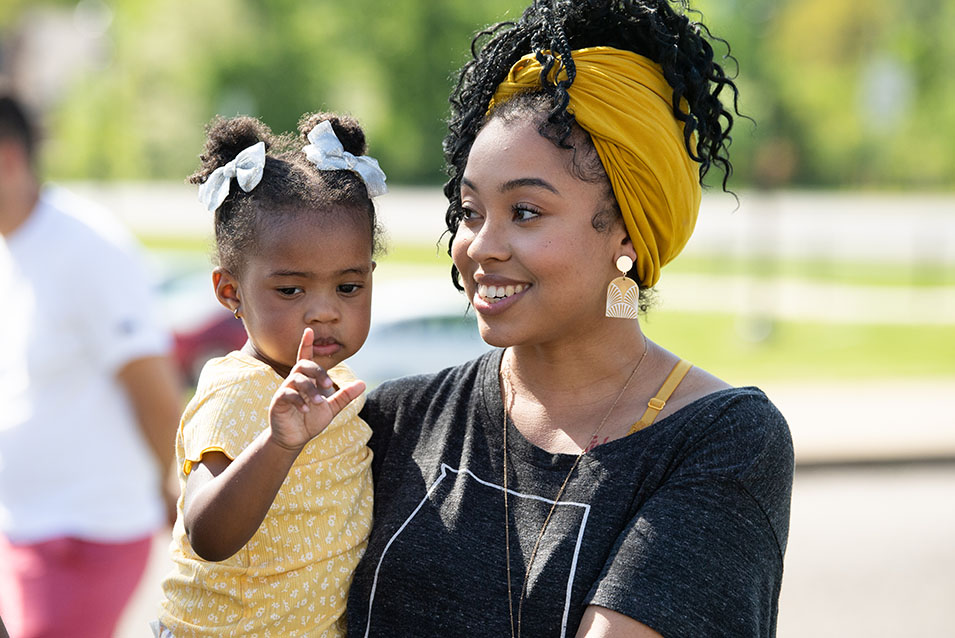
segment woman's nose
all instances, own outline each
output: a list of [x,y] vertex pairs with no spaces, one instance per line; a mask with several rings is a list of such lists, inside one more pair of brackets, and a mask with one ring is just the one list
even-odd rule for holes
[[469,258],[478,263],[490,260],[506,260],[509,255],[509,242],[506,229],[502,223],[495,220],[486,219],[480,226],[472,230],[468,242],[467,253]]

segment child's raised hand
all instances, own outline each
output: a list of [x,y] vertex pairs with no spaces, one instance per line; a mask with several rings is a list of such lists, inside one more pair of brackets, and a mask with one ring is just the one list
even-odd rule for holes
[[269,411],[271,438],[278,444],[289,449],[300,450],[309,441],[323,431],[337,414],[353,400],[359,397],[366,387],[363,381],[356,381],[335,391],[333,382],[324,369],[312,361],[310,356],[314,340],[314,331],[307,327],[303,333],[295,366],[272,398]]

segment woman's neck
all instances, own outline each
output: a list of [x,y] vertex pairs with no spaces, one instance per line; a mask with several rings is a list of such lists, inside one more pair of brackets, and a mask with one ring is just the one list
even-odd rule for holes
[[[672,365],[673,354],[645,339],[636,322],[611,325],[616,334],[605,334],[596,339],[577,340],[572,347],[516,346],[507,349],[501,364],[501,385],[507,413],[524,436],[535,445],[553,453],[575,453],[596,444],[622,436],[633,421],[632,417],[656,391],[662,366]],[[593,442],[595,431],[599,431],[600,440]]]
[[621,322],[599,335],[595,334],[586,339],[576,339],[570,342],[514,346],[507,348],[502,365],[520,386],[536,394],[540,392],[557,394],[586,392],[594,386],[601,386],[618,380],[623,381],[649,344],[636,322]]

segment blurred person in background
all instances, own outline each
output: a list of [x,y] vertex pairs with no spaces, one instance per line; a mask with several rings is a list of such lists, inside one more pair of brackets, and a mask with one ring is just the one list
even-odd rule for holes
[[451,177],[445,188],[453,281],[468,296],[484,341],[498,348],[476,360],[432,374],[386,382],[370,393],[362,414],[373,430],[374,524],[366,553],[356,572],[348,605],[350,635],[654,637],[704,636],[767,637],[775,635],[793,477],[793,446],[786,421],[760,389],[733,387],[644,336],[638,316],[664,265],[678,255],[694,229],[706,170],[715,165],[728,175],[731,107],[737,89],[715,59],[707,28],[691,20],[685,3],[665,0],[539,0],[517,21],[498,24],[478,35],[451,98],[452,112],[444,147]]
[[0,91],[0,411],[0,613],[10,634],[19,638],[55,636],[109,637],[145,569],[153,535],[171,520],[176,497],[167,478],[172,467],[175,433],[182,405],[183,392],[170,358],[171,339],[159,320],[151,284],[131,236],[96,208],[60,189],[42,187],[36,169],[37,129],[19,100]]

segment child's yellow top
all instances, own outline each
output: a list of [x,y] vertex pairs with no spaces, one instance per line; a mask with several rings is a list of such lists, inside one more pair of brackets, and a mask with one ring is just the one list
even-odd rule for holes
[[[237,554],[221,562],[207,562],[194,554],[183,529],[182,496],[171,548],[174,569],[163,581],[164,599],[159,620],[178,638],[233,636],[253,637],[336,637],[345,635],[345,604],[354,569],[365,548],[372,517],[373,490],[370,466],[372,454],[366,445],[372,430],[357,415],[364,402],[364,394],[345,408],[319,436],[309,442],[296,460],[258,531]],[[218,450],[233,459],[268,425],[268,405],[283,379],[267,365],[243,353],[235,352],[207,363],[200,377],[196,394],[184,412],[177,437],[176,450],[180,487],[184,488],[188,473],[206,451]],[[347,367],[339,364],[328,373],[339,386],[355,378]]]

